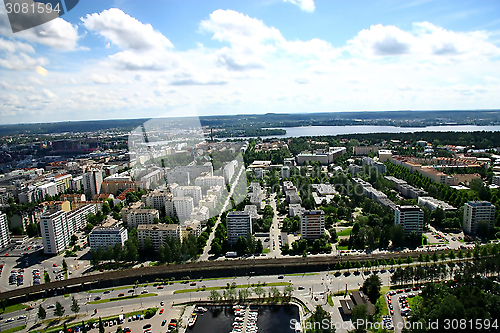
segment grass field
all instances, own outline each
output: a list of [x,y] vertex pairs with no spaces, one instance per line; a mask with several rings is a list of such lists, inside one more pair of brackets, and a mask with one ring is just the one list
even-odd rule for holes
[[348,250],[348,246],[337,246],[335,247],[339,250]]
[[337,236],[350,236],[352,228],[348,228],[346,229],[345,229],[339,232],[337,232]]
[[135,295],[120,297],[113,298],[107,299],[103,299],[95,301],[88,302],[88,304],[95,304],[106,303],[116,301],[131,299],[140,298],[151,297],[159,295],[155,293],[146,293],[148,294]]
[[[174,294],[187,293],[192,292],[205,291],[218,290],[222,290],[227,289],[227,286],[222,286],[218,287],[211,287],[203,288],[199,287],[199,288],[186,289],[178,290],[174,291]],[[261,285],[261,287],[282,286],[290,285],[292,283],[284,282],[275,282],[273,283],[266,283],[266,285]],[[253,286],[250,284],[244,284],[242,285],[236,285],[235,289],[236,288],[252,288]],[[254,287],[257,287],[256,284]]]
[[263,253],[269,253],[270,251],[270,249],[263,249]]
[[24,325],[20,326],[19,326],[5,330],[2,331],[2,333],[11,333],[21,331],[25,329],[27,327]]
[[29,306],[27,306],[23,304],[14,304],[16,305],[11,305],[6,307],[4,311],[4,309],[0,309],[0,314],[5,314],[16,311],[24,309],[25,309]]

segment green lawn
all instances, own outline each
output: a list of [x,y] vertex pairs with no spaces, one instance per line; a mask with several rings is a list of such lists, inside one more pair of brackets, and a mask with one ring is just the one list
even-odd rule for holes
[[285,274],[285,276],[308,276],[319,275],[319,273],[298,273],[294,274]]
[[2,333],[9,333],[21,331],[25,329],[27,327],[24,325],[20,326],[19,326],[5,330],[2,331]]
[[337,236],[350,236],[352,228],[348,228],[346,229],[345,229],[339,232],[337,232]]
[[155,293],[147,293],[149,294],[133,295],[121,297],[112,298],[108,299],[103,299],[95,301],[88,302],[88,304],[97,304],[110,302],[138,298],[151,297],[159,295]]
[[417,308],[422,301],[424,299],[419,295],[416,296],[412,298],[408,298],[408,303],[411,309]]
[[327,300],[329,305],[333,307],[334,307],[334,303],[332,298],[333,296],[333,294],[329,294]]
[[270,249],[263,249],[263,253],[269,253],[270,251]]
[[[204,288],[204,289],[200,287],[198,288],[186,289],[178,290],[174,291],[174,294],[185,293],[202,291],[221,290],[227,289],[227,286],[221,286],[219,287],[210,287]],[[290,285],[292,283],[286,282],[275,282],[273,283],[266,283],[266,285],[261,285],[261,287],[282,286]],[[236,288],[252,288],[252,284],[245,284],[241,285],[236,285],[235,289]]]
[[11,305],[6,307],[4,311],[4,309],[0,309],[0,314],[5,314],[16,311],[24,309],[25,309],[29,306],[27,306],[23,304],[14,304],[16,305]]
[[348,246],[336,246],[337,250],[348,250]]

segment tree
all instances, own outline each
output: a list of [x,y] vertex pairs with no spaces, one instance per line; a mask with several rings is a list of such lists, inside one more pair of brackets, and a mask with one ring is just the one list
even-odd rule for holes
[[294,288],[292,285],[287,285],[286,287],[285,285],[284,291],[283,293],[284,297],[288,298],[288,300],[290,300],[293,294]]
[[257,240],[255,247],[255,253],[262,253],[263,251],[263,245],[261,240],[259,240],[261,239]]
[[211,290],[210,294],[208,298],[210,300],[214,302],[218,302],[220,301],[222,297],[220,293],[215,290]]
[[378,275],[374,274],[367,278],[364,282],[362,288],[363,293],[368,296],[369,300],[373,303],[371,304],[376,304],[377,301],[380,296],[380,290],[382,283]]
[[82,319],[82,327],[81,332],[83,333],[87,333],[87,329],[86,328],[85,323]]
[[78,303],[74,297],[75,296],[72,296],[72,300],[71,311],[76,314],[80,311],[80,307]]
[[[358,321],[358,320],[364,324],[366,321],[367,316],[366,305],[362,304],[358,305],[357,305],[352,309],[351,314],[352,318],[352,322],[355,326]],[[363,332],[364,330],[362,325],[358,326],[356,326],[356,332]]]
[[258,286],[259,287],[254,288],[254,293],[258,296],[259,300],[260,301],[263,295],[265,295],[266,292],[265,291],[262,287]]
[[146,255],[152,253],[153,249],[153,247],[151,239],[148,237],[146,237],[145,241],[144,239],[144,244],[143,246],[144,252]]
[[54,311],[54,316],[55,316],[59,318],[63,316],[65,312],[65,308],[62,306],[60,302],[56,302],[55,308]]
[[[331,321],[331,316],[328,312],[323,309],[321,305],[317,305],[315,311],[311,316],[311,320],[312,326],[310,330],[306,325],[307,333],[311,332],[316,333],[316,332],[321,333],[335,333],[335,326],[330,325]],[[323,325],[323,323],[328,323],[328,325]],[[321,326],[318,330],[317,325]]]
[[67,271],[68,267],[66,262],[64,258],[62,262],[62,267],[64,271]]
[[99,325],[98,323],[99,329],[99,333],[105,333],[105,330],[104,325],[101,318],[99,316]]
[[238,255],[242,255],[245,254],[248,248],[247,242],[246,238],[239,236],[241,237],[238,237],[235,247],[238,254]]
[[39,230],[37,225],[33,223],[30,223],[26,228],[26,232],[29,237],[34,237],[38,235],[38,230]]
[[477,236],[481,238],[482,239],[486,239],[488,238],[490,233],[490,229],[489,225],[490,225],[489,221],[482,220],[478,222],[477,232]]
[[46,310],[42,307],[44,306],[40,305],[38,311],[37,315],[40,320],[44,320],[46,317]]

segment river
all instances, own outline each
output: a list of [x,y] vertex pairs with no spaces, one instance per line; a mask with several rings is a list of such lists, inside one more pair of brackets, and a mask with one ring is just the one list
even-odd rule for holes
[[279,128],[287,131],[286,135],[274,135],[268,137],[290,137],[313,136],[332,136],[346,134],[381,133],[394,133],[417,132],[449,132],[447,131],[456,132],[491,131],[500,131],[500,125],[488,126],[466,125],[449,125],[437,126],[415,127],[378,126],[372,125],[361,125],[357,126],[317,126],[291,127]]

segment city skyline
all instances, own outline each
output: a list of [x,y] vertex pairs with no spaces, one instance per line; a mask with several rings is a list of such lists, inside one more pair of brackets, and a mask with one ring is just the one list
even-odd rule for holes
[[387,1],[335,4],[324,1],[300,0],[268,1],[234,3],[225,1],[205,3],[149,2],[147,7],[131,1],[83,2],[61,18],[24,32],[12,34],[4,7],[0,7],[0,82],[1,124],[15,123],[156,117],[195,104],[198,115],[221,115],[274,113],[301,113],[329,111],[493,109],[498,107],[499,73],[499,5],[491,0],[477,3],[442,1],[417,1],[406,3]]

